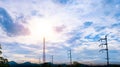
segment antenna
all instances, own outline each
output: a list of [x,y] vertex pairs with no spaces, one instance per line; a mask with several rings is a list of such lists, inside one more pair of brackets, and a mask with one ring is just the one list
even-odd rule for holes
[[108,34],[104,36],[106,37],[105,38],[101,38],[99,41],[103,42],[99,45],[99,47],[103,46],[101,47],[106,46],[106,48],[105,49],[101,49],[99,52],[103,51],[101,52],[106,51],[107,59],[106,57],[107,61],[107,66],[109,67],[109,56],[108,47],[107,38]]

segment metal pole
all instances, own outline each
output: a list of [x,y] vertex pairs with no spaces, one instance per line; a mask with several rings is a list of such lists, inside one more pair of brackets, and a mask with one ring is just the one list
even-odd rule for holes
[[2,48],[0,43],[0,55],[2,55]]
[[71,49],[70,52],[70,63],[72,66],[72,60]]
[[101,46],[105,45],[107,47],[104,49],[99,50],[101,51],[106,51],[107,58],[106,56],[107,62],[107,67],[109,67],[109,56],[108,47],[107,38],[108,34],[104,37],[106,38],[101,38],[100,41],[102,42],[104,39],[105,43],[100,44],[99,46]]
[[109,56],[108,47],[107,38],[107,34],[105,37],[106,42],[106,46],[107,56],[107,66],[109,67]]
[[39,65],[41,62],[41,58],[39,56]]
[[46,60],[45,51],[45,37],[43,37],[43,62],[44,64]]
[[53,64],[53,55],[51,56],[52,62]]
[[69,51],[69,57],[70,65],[72,65],[72,59],[71,48]]

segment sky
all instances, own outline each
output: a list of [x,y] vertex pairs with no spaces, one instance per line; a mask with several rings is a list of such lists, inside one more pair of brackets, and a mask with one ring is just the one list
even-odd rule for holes
[[42,62],[42,57],[43,39],[45,36],[46,50],[46,60],[47,62],[51,62],[51,57],[53,54],[54,58],[54,63],[69,63],[69,51],[71,48],[72,58],[73,61],[77,61],[81,63],[88,63],[92,64],[101,63],[106,63],[106,52],[99,52],[100,49],[104,49],[105,47],[106,46],[100,47],[98,46],[102,43],[98,41],[100,38],[104,38],[106,34],[110,34],[108,36],[108,43],[109,51],[110,63],[120,63],[120,33],[120,0],[0,0],[0,42],[2,46],[2,50],[3,54],[2,55],[10,61],[15,61],[19,63],[22,62],[29,62],[38,63],[40,58],[40,62]]

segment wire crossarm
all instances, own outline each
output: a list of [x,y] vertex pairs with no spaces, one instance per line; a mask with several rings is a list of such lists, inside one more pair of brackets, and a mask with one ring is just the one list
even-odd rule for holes
[[[102,47],[105,46],[105,49],[102,49],[99,51],[98,51],[103,53],[104,51],[106,51],[106,56],[108,57],[106,59],[107,59],[107,66],[109,67],[109,52],[108,52],[108,42],[107,42],[107,36],[108,36],[108,34],[107,35],[105,35],[105,38],[101,38],[99,41],[101,42],[103,42],[100,44],[99,47]],[[103,43],[104,42],[104,43]]]

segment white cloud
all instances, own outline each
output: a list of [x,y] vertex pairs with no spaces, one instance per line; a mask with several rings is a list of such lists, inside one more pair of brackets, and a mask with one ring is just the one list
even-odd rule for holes
[[[23,23],[22,19],[19,19],[18,23],[20,23],[27,27],[29,27],[29,24],[31,21],[32,20],[34,24],[33,18],[35,18],[36,17],[41,19],[45,21],[43,22],[47,22],[51,24],[52,24],[52,28],[64,26],[64,29],[59,33],[54,32],[54,34],[50,39],[46,37],[46,41],[47,47],[51,47],[54,46],[54,48],[63,49],[65,49],[64,46],[67,49],[73,47],[73,49],[77,53],[84,51],[86,50],[84,49],[91,50],[98,50],[99,48],[98,46],[99,44],[95,42],[94,41],[93,43],[94,39],[85,39],[85,37],[91,34],[91,36],[89,37],[93,38],[98,34],[102,37],[106,34],[110,32],[112,32],[112,34],[113,36],[117,34],[118,36],[118,37],[115,38],[119,38],[119,36],[117,33],[119,33],[116,28],[112,29],[111,30],[111,25],[118,21],[114,18],[115,11],[114,10],[113,14],[111,10],[109,15],[105,15],[105,12],[109,11],[108,9],[113,9],[107,6],[108,7],[110,8],[106,9],[106,7],[104,9],[104,5],[102,0],[97,1],[95,0],[71,0],[71,3],[65,4],[66,5],[56,3],[51,0],[45,0],[47,1],[42,0],[38,1],[28,1],[24,0],[20,1],[15,0],[13,4],[13,0],[9,0],[7,1],[0,1],[0,6],[6,9],[8,12],[12,17],[14,21],[16,20],[16,16],[18,17],[22,15],[23,17],[24,15],[24,21],[27,23]],[[27,50],[34,51],[33,53],[37,54],[37,55],[42,53],[42,49],[38,49],[30,47],[28,46],[35,46],[39,44],[40,48],[42,48],[42,36],[29,36],[31,35],[26,36],[8,37],[2,29],[1,27],[0,30],[0,42],[5,42],[10,43],[17,42],[15,43],[25,44],[20,46],[25,49]],[[74,46],[71,44],[66,43],[66,41],[73,37],[73,39],[76,33],[82,33],[80,38],[79,38],[76,40],[75,40],[74,44],[78,44],[83,43],[81,44],[88,44],[86,45],[80,45]],[[115,49],[120,50],[119,46],[119,42],[118,42],[114,40],[110,42],[110,49]],[[88,21],[93,22],[93,24],[89,27],[84,29],[83,27],[83,23],[85,22]],[[100,31],[96,31],[95,28],[99,26],[105,26],[106,28]],[[48,54],[50,51],[51,53],[55,51],[57,49],[47,49]],[[25,55],[21,54],[22,55],[15,55],[15,57],[20,56],[20,57]],[[59,52],[61,53],[60,54],[64,53],[64,50]],[[117,10],[119,6],[118,7],[117,5],[115,9]],[[78,31],[79,32],[74,32],[74,30]],[[74,33],[75,34],[70,34],[70,33]],[[116,44],[116,46],[112,45],[115,44]],[[102,34],[102,35],[100,34],[101,32]],[[38,37],[38,39],[35,38]],[[112,37],[109,38],[112,39]],[[116,34],[113,34],[114,33]],[[82,39],[82,42],[81,41]]]

